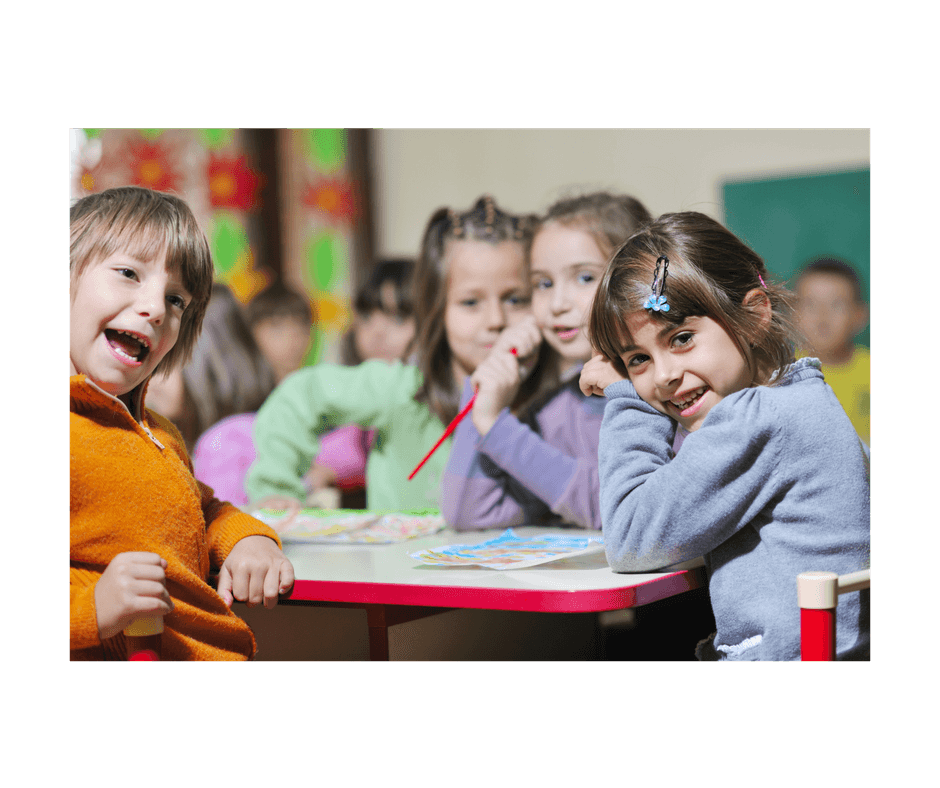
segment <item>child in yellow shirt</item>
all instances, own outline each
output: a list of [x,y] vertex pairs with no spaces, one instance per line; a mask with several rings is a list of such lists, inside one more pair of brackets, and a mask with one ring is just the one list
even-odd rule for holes
[[865,346],[853,343],[854,338],[868,323],[868,308],[862,297],[860,281],[854,269],[843,261],[831,258],[822,258],[809,263],[799,274],[795,288],[798,299],[798,313],[802,332],[808,343],[804,354],[819,358],[825,380],[833,390],[862,440],[870,446],[870,352]]

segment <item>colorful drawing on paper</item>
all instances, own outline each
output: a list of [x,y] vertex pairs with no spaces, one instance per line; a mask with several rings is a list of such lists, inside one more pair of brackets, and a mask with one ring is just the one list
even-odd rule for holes
[[275,529],[283,542],[320,544],[339,543],[362,544],[391,544],[437,533],[445,527],[444,519],[440,514],[411,512],[389,513],[354,510],[328,510],[304,508],[294,512],[282,509],[267,509],[261,508],[250,513]]
[[455,566],[459,567],[480,566],[499,570],[524,568],[595,551],[603,547],[603,539],[599,536],[570,536],[562,534],[544,534],[532,537],[518,537],[512,529],[508,529],[497,538],[475,545],[449,545],[413,553],[409,557],[434,566]]

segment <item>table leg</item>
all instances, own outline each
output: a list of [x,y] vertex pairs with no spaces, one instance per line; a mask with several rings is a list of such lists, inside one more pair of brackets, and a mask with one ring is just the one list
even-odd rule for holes
[[368,629],[369,635],[369,653],[371,661],[389,661],[388,628],[386,624],[379,624],[373,625],[371,622]]
[[411,606],[376,604],[367,604],[366,608],[369,633],[370,661],[389,661],[388,627],[397,624],[404,623],[451,610],[453,608]]

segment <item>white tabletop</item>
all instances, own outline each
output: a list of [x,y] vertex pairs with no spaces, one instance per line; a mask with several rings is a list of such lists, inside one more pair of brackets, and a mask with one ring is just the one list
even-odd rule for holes
[[[701,559],[654,573],[622,574],[611,571],[603,550],[526,568],[497,570],[484,567],[430,566],[408,556],[413,552],[454,544],[475,544],[498,537],[505,529],[457,533],[449,528],[434,535],[390,545],[320,545],[285,543],[284,552],[294,565],[296,582],[292,600],[452,606],[456,607],[560,611],[607,610],[644,604],[702,585]],[[573,529],[526,526],[512,529],[521,537],[547,533],[575,534]]]

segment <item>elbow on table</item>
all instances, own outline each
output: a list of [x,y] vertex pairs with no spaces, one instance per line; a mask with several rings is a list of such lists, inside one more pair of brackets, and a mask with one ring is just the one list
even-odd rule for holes
[[511,513],[484,509],[478,510],[448,506],[446,501],[441,503],[441,512],[446,523],[456,531],[476,531],[489,529],[514,527],[524,524],[525,520],[522,512],[517,510]]
[[495,525],[480,519],[471,517],[464,513],[453,512],[450,516],[445,509],[441,509],[445,522],[456,531],[461,532],[482,530],[495,527]]
[[611,543],[605,533],[605,551],[608,563],[612,571],[620,573],[643,573],[656,571],[675,562],[661,553],[648,551],[638,551],[624,546]]

